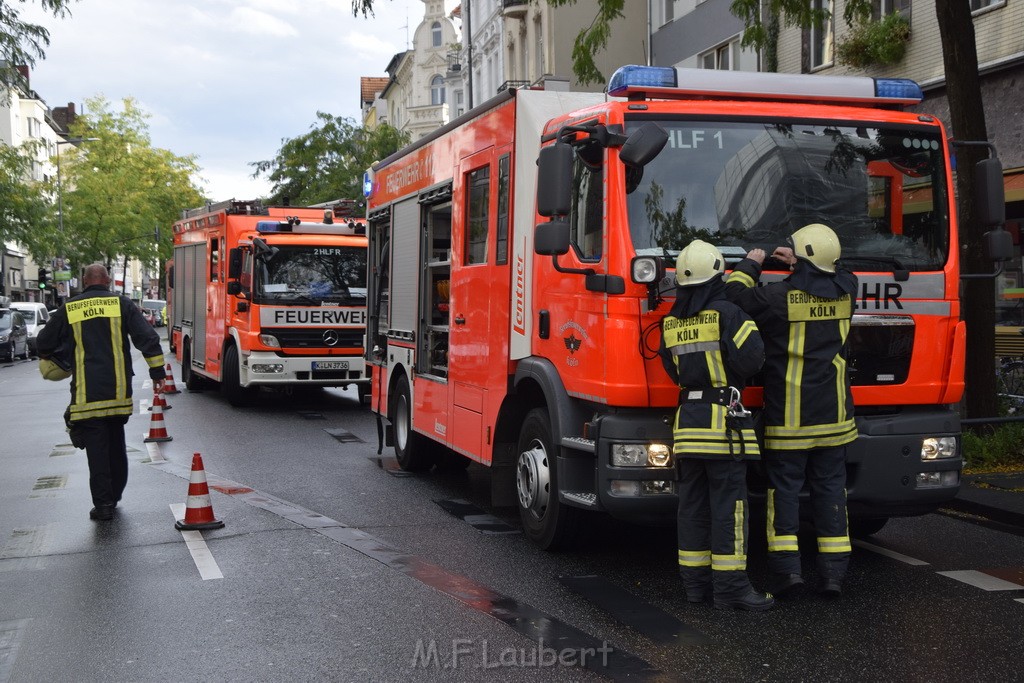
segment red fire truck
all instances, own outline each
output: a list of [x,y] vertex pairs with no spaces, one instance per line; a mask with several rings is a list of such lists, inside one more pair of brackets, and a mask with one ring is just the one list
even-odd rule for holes
[[[949,144],[939,120],[902,109],[923,99],[917,83],[905,80],[729,72],[630,66],[614,73],[608,95],[527,90],[504,93],[374,166],[367,175],[370,263],[367,361],[373,366],[372,409],[388,422],[386,432],[402,467],[418,471],[462,457],[491,467],[496,504],[516,501],[527,535],[545,549],[569,539],[584,510],[598,510],[633,520],[671,519],[677,509],[670,427],[678,395],[656,356],[660,321],[673,299],[675,256],[695,237],[713,242],[733,264],[753,247],[771,251],[805,223],[828,223],[842,238],[844,263],[860,276],[860,292],[852,327],[850,364],[860,437],[849,449],[848,497],[856,531],[875,531],[891,516],[925,513],[956,496],[962,463],[957,404],[964,389],[965,326],[960,319],[958,241]],[[1002,207],[998,159],[980,164],[989,214]],[[743,396],[748,407],[759,406],[762,392],[756,385]],[[781,265],[768,261],[764,279],[784,278]],[[754,471],[752,494],[763,493],[763,479]]]
[[370,391],[363,358],[366,308],[366,222],[353,217],[353,204],[342,202],[328,208],[264,207],[257,201],[229,201],[185,211],[173,228],[175,241],[171,288],[172,346],[181,365],[184,384],[191,389],[213,381],[232,405],[245,405],[259,387],[292,388],[303,386],[357,387],[361,400]]

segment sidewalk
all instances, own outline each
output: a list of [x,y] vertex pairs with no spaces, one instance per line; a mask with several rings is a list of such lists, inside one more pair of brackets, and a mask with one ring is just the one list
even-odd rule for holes
[[1018,471],[964,475],[958,497],[948,506],[955,510],[984,517],[1007,524],[1024,528],[1024,471]]

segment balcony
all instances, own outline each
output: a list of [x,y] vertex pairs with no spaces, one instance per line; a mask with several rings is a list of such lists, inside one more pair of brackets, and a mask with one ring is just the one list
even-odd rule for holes
[[528,0],[502,0],[502,16],[506,18],[521,18],[525,16],[529,5]]

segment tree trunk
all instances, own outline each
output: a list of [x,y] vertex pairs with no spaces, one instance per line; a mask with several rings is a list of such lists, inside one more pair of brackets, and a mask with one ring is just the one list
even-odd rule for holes
[[[974,27],[968,0],[936,0],[936,13],[942,44],[951,127],[954,140],[971,141],[988,141],[979,77]],[[986,279],[963,280],[961,312],[967,326],[966,401],[966,417],[990,417],[996,415],[994,340],[994,280]],[[962,270],[967,273],[992,272],[993,264],[987,259],[984,246],[984,234],[988,226],[979,224],[974,207],[975,186],[973,173],[975,164],[987,156],[983,147],[956,147],[956,186],[958,198],[959,236],[960,248]]]

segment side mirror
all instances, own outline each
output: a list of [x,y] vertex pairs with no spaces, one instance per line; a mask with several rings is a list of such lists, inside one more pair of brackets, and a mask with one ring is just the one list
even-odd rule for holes
[[1005,195],[1002,164],[995,158],[988,158],[977,163],[975,167],[975,210],[979,221],[985,226],[1001,226],[1005,221]]
[[1003,262],[1008,261],[1014,258],[1014,252],[1012,236],[1008,231],[1000,228],[985,233],[986,248],[989,259],[996,262]]
[[542,223],[536,226],[534,238],[534,252],[539,255],[563,255],[568,253],[570,244],[570,231],[568,222],[563,219],[554,219],[546,223]]
[[628,166],[635,167],[643,167],[655,158],[665,146],[668,140],[668,133],[658,125],[653,123],[647,123],[630,134],[619,153],[620,160]]
[[227,275],[228,279],[235,280],[240,277],[242,270],[242,263],[243,261],[241,248],[232,248],[229,253],[228,273]]
[[557,142],[540,150],[538,161],[537,198],[537,211],[541,216],[548,217],[568,214],[570,209],[573,162],[573,149],[568,143]]
[[240,281],[234,280],[227,283],[226,289],[228,295],[237,296],[242,292],[242,287]]

